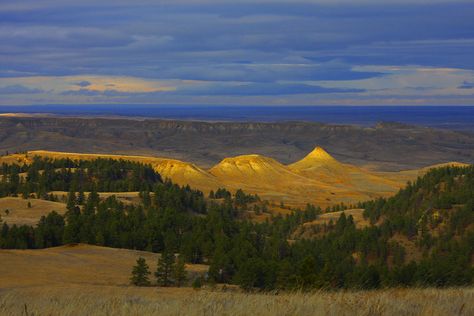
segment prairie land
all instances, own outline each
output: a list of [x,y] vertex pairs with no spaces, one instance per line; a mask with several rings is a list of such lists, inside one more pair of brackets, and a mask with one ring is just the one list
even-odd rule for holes
[[[0,250],[0,315],[9,315],[186,315],[370,315],[474,315],[474,288],[433,289],[391,289],[375,291],[319,291],[311,293],[245,293],[233,287],[219,287],[194,290],[190,287],[174,288],[150,287],[136,287],[129,285],[130,270],[138,256],[146,258],[152,272],[155,267],[159,255],[147,252],[82,245],[78,245],[36,250]],[[208,267],[204,265],[188,265],[187,269],[190,274],[204,274]]]
[[297,315],[301,316],[320,315],[408,315],[438,316],[453,315],[474,315],[474,288],[434,289],[394,289],[374,291],[346,292],[329,292],[273,294],[230,292],[208,289],[194,290],[190,288],[139,288],[128,286],[45,285],[33,287],[20,287],[0,290],[0,314],[5,316],[24,315],[138,315],[210,315],[229,315],[242,316],[253,315],[284,316]]
[[24,199],[20,197],[4,197],[0,199],[0,217],[2,220],[10,225],[36,225],[41,216],[45,216],[51,212],[55,211],[60,214],[66,213],[66,204],[64,203],[50,201],[39,199]]
[[[137,258],[141,256],[146,259],[151,271],[155,269],[159,254],[149,252],[123,249],[118,249],[88,245],[78,244],[52,248],[33,250],[0,250],[0,289],[21,287],[59,285],[115,286],[121,287],[129,285],[130,272]],[[207,265],[187,265],[190,280],[194,274],[204,274],[207,270]]]

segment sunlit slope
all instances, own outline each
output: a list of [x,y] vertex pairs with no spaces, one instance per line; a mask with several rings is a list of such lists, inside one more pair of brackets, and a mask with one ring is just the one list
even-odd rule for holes
[[36,155],[38,156],[54,158],[64,158],[90,160],[100,158],[121,159],[138,162],[151,165],[164,179],[169,178],[175,183],[182,185],[190,185],[191,187],[200,188],[204,191],[209,191],[216,188],[220,185],[213,176],[206,171],[200,168],[194,164],[174,159],[162,158],[157,157],[137,156],[114,155],[102,154],[87,154],[69,153],[45,151],[28,151],[28,159],[24,159],[21,155],[12,155],[20,162],[28,161]]
[[192,163],[172,159],[153,157],[98,154],[83,154],[43,151],[31,151],[26,154],[18,154],[0,157],[0,162],[13,163],[28,163],[35,155],[54,158],[87,159],[105,158],[129,160],[149,164],[165,178],[169,178],[174,182],[181,185],[189,185],[207,193],[220,187],[224,187],[232,191],[240,188],[249,193],[258,194],[264,199],[278,203],[282,201],[290,205],[302,205],[309,203],[326,206],[343,202],[347,204],[382,196],[386,197],[395,193],[409,181],[412,181],[432,168],[447,165],[465,165],[458,163],[449,163],[428,167],[422,169],[397,172],[374,172],[353,165],[341,163],[320,147],[316,147],[313,151],[301,160],[289,165],[284,165],[274,159],[259,155],[245,155],[226,158],[210,169],[206,170]]
[[385,195],[390,194],[396,191],[404,185],[406,181],[395,181],[391,179],[379,176],[356,166],[341,163],[328,154],[324,149],[317,147],[303,159],[288,166],[295,173],[300,174],[312,179],[319,179],[334,186],[343,187],[351,191],[357,191],[359,194],[371,196]]
[[241,188],[248,192],[256,193],[267,199],[277,201],[283,201],[291,203],[296,203],[299,201],[307,201],[323,203],[328,196],[338,193],[343,194],[341,190],[323,182],[317,179],[311,179],[293,172],[286,166],[271,158],[258,155],[244,155],[225,159],[209,170],[209,173],[216,177],[223,186],[232,189],[236,189]]

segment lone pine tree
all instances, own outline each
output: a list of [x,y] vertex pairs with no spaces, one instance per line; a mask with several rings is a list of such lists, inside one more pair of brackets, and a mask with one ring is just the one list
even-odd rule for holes
[[165,287],[169,286],[173,283],[172,278],[175,262],[175,257],[173,253],[166,249],[162,253],[160,258],[158,261],[157,271],[155,272],[155,276],[159,285]]
[[183,257],[179,256],[173,270],[173,276],[176,286],[179,287],[186,281],[187,277],[187,273],[185,267],[185,261]]
[[141,257],[137,259],[137,263],[133,268],[132,272],[131,283],[137,286],[145,286],[150,285],[149,276],[150,274],[149,267],[146,262],[146,260],[142,257]]

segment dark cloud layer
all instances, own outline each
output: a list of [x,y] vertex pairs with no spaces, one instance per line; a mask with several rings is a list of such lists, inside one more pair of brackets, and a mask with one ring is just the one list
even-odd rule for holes
[[[452,68],[474,71],[474,4],[470,1],[426,1],[422,0],[388,1],[338,1],[336,5],[331,1],[201,1],[197,0],[165,1],[66,1],[58,0],[26,1],[2,1],[0,12],[0,78],[30,76],[125,76],[156,80],[204,81],[210,83],[204,88],[178,88],[170,94],[217,96],[221,95],[256,96],[361,93],[374,87],[336,86],[324,86],[321,82],[353,81],[384,77],[390,75],[383,71],[363,69],[363,66],[377,65]],[[87,89],[91,84],[90,79],[74,83],[80,90],[72,89],[56,93],[62,96],[115,96],[123,94],[117,90],[98,91]],[[33,88],[11,84],[0,86],[0,94],[23,94],[39,93]],[[452,87],[462,89],[471,88],[465,77]]]
[[24,85],[14,84],[16,85],[11,85],[3,87],[0,87],[0,95],[23,94],[34,94],[44,92],[40,89],[34,89],[23,86]]

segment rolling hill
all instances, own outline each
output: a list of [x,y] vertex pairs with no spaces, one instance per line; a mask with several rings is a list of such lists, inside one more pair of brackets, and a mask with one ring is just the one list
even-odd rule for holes
[[[42,249],[28,250],[0,250],[0,260],[2,264],[0,268],[0,281],[1,287],[26,286],[59,284],[96,285],[105,285],[124,286],[128,285],[131,268],[139,256],[144,257],[148,262],[150,266],[155,267],[159,254],[149,252],[123,249],[117,249],[81,244]],[[207,271],[208,265],[187,265],[187,269],[191,275],[202,274]]]
[[[140,255],[145,258],[153,271],[159,255],[148,252],[83,245],[77,245],[38,250],[0,250],[0,314],[5,315],[185,315],[275,315],[293,315],[297,310],[299,315],[329,314],[338,315],[368,315],[380,311],[388,315],[417,315],[421,314],[440,315],[462,314],[469,315],[474,311],[473,301],[474,293],[473,288],[449,289],[387,289],[376,291],[319,291],[315,293],[307,293],[297,292],[273,294],[263,293],[242,293],[233,289],[228,285],[224,288],[194,290],[190,287],[174,288],[152,287],[136,287],[128,285],[131,268]],[[201,265],[187,265],[190,276],[205,273],[207,266]]]
[[[272,158],[254,154],[226,158],[208,170],[191,163],[173,159],[142,156],[133,156],[102,154],[86,154],[45,151],[30,151],[25,154],[17,154],[0,157],[0,162],[11,163],[28,163],[35,156],[89,160],[98,158],[123,159],[151,165],[164,178],[168,178],[179,185],[189,185],[206,193],[221,187],[234,191],[241,189],[249,193],[258,194],[264,199],[277,203],[283,202],[288,205],[299,206],[310,203],[325,207],[331,205],[342,203],[348,204],[379,197],[386,197],[392,195],[405,185],[407,181],[413,180],[433,167],[427,167],[422,169],[396,172],[375,172],[356,166],[339,162],[321,147],[317,147],[302,159],[286,166]],[[460,163],[446,163],[460,165]]]

